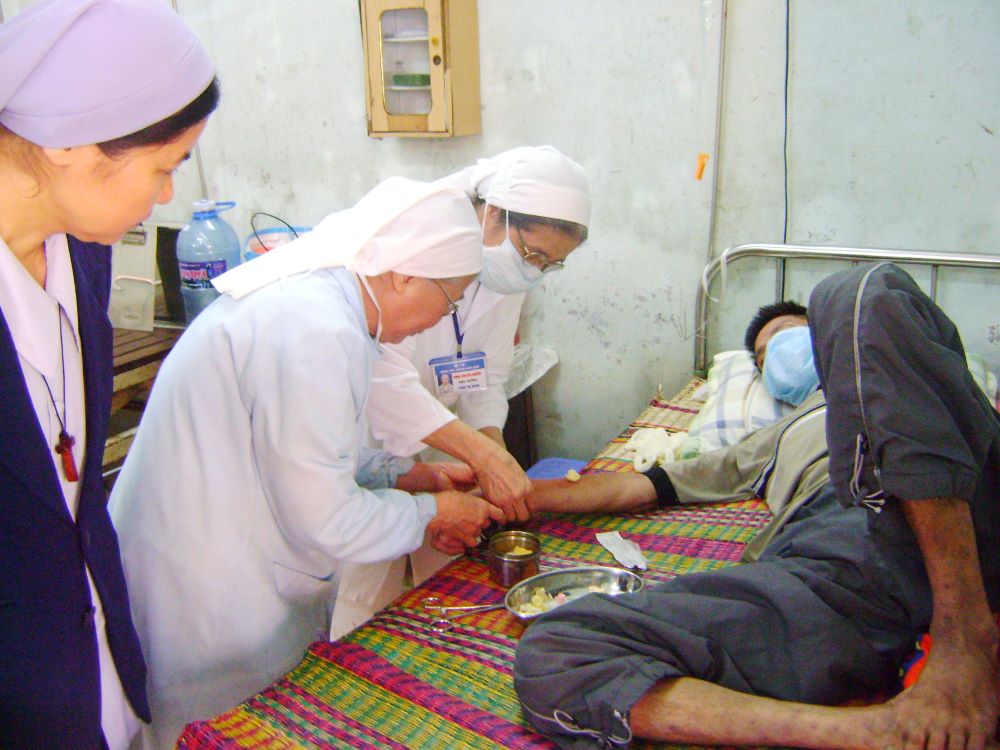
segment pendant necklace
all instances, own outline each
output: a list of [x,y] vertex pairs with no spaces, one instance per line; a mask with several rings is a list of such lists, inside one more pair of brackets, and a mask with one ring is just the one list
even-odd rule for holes
[[61,309],[57,308],[58,321],[59,325],[60,357],[62,376],[63,413],[61,417],[58,408],[47,380],[43,374],[42,377],[61,428],[59,433],[58,442],[54,447],[55,452],[61,457],[64,475],[67,481],[74,482],[80,480],[72,449],[75,444],[75,438],[66,431],[66,383],[64,349]]

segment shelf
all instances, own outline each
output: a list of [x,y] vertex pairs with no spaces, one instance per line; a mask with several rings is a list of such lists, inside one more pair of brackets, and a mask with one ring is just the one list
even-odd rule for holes
[[431,91],[431,85],[421,86],[390,86],[392,85],[384,87],[386,91]]
[[386,43],[425,43],[429,42],[429,37],[425,36],[420,37],[382,37],[382,41]]

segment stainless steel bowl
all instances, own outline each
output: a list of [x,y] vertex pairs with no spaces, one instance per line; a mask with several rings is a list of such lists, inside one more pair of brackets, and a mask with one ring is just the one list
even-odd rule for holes
[[[508,588],[521,581],[537,574],[539,570],[540,540],[536,534],[522,530],[506,530],[494,534],[489,541],[487,553],[489,571],[492,579],[502,587]],[[519,554],[514,550],[528,550]]]
[[509,612],[521,620],[531,620],[543,612],[531,611],[530,604],[533,596],[548,604],[548,611],[588,593],[602,593],[612,595],[640,591],[645,584],[638,575],[623,569],[599,566],[573,568],[546,572],[524,580],[511,588],[506,595],[504,603]]

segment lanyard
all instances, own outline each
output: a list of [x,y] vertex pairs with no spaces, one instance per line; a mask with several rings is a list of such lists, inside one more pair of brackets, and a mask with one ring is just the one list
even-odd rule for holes
[[[463,356],[462,346],[465,334],[461,330],[460,324],[457,310],[451,314],[457,345],[456,358],[460,360]],[[468,302],[468,307],[466,313],[466,320],[471,313],[472,306],[475,300],[481,285],[478,281],[472,282],[473,291],[471,297]]]
[[462,344],[465,334],[461,332],[457,311],[451,314],[454,330],[457,344],[456,357],[460,360],[462,357]]

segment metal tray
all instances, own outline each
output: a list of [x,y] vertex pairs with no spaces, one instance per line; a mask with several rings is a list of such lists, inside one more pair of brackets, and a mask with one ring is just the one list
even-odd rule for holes
[[542,589],[545,595],[555,598],[563,594],[566,600],[551,604],[545,611],[553,609],[588,593],[602,593],[612,595],[640,591],[645,584],[638,575],[623,569],[599,566],[579,567],[545,572],[519,582],[509,590],[504,599],[505,608],[520,620],[531,620],[543,612],[523,612],[524,607],[529,604],[537,589]]

